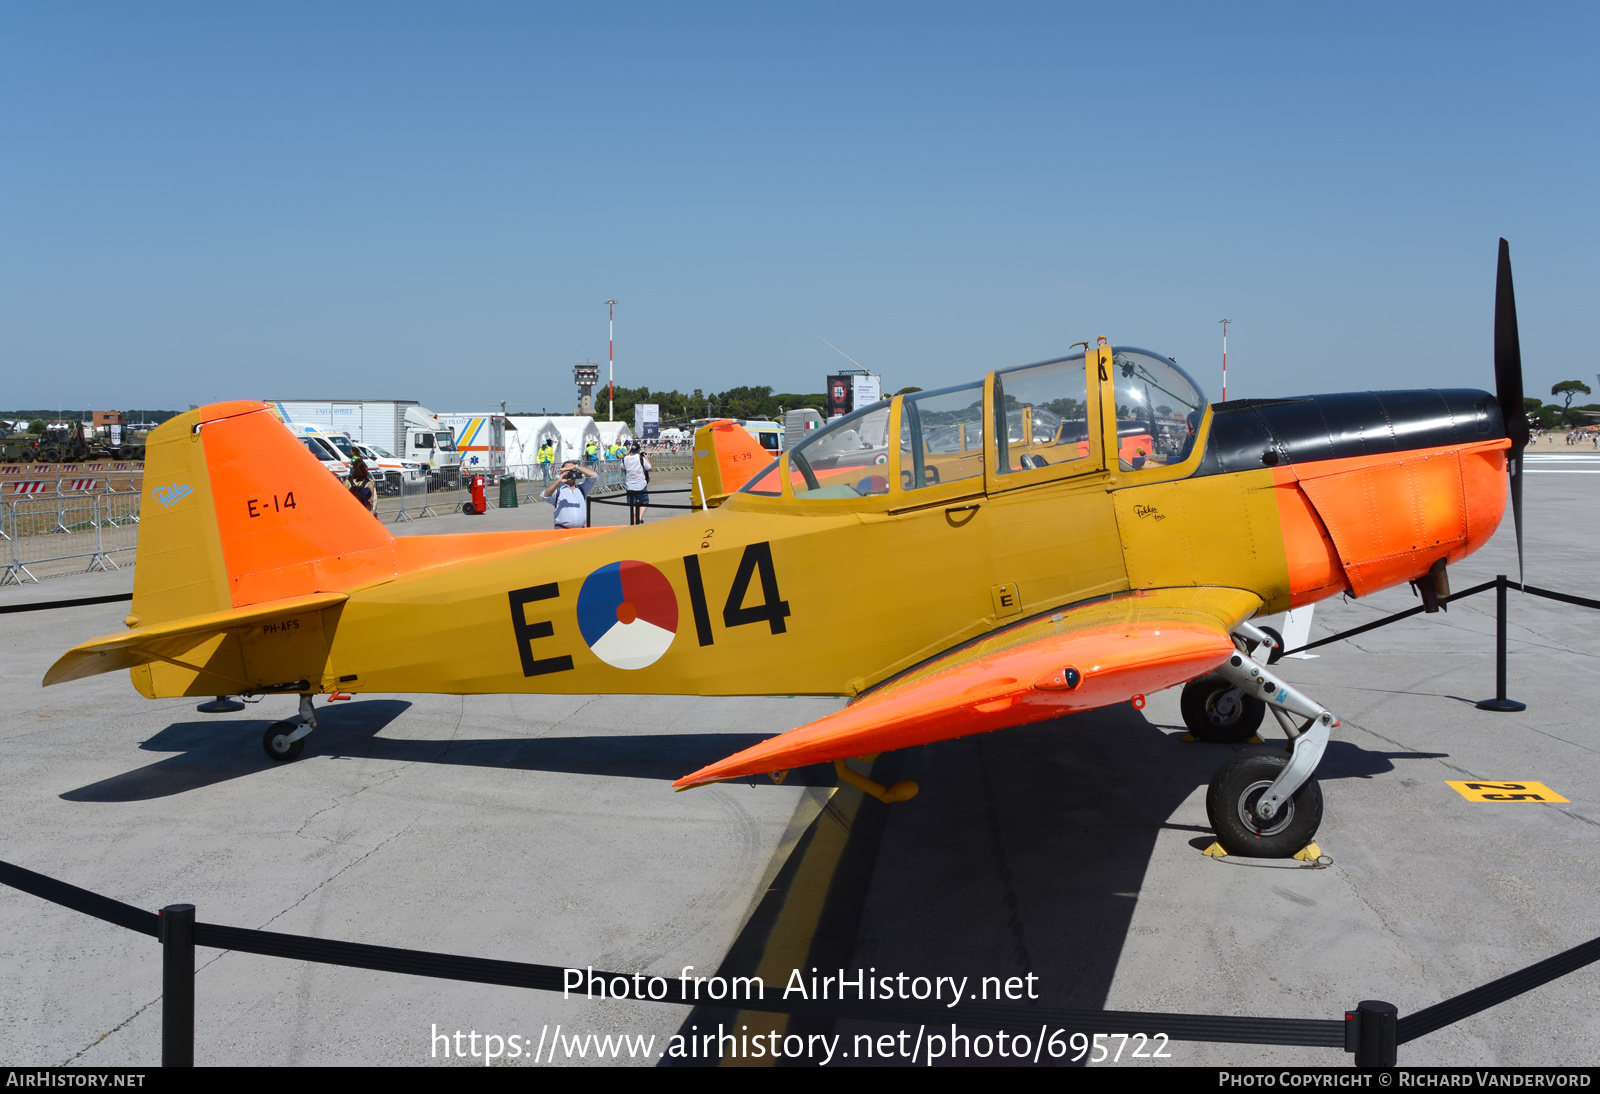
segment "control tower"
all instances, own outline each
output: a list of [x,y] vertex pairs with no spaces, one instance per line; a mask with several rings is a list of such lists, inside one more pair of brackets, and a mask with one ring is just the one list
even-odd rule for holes
[[592,392],[599,380],[599,367],[597,363],[588,360],[573,365],[573,375],[580,394],[579,406],[576,412],[578,416],[593,417],[594,412]]

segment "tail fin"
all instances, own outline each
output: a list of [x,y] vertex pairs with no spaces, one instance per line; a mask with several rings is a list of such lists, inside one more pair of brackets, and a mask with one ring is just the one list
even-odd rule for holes
[[146,502],[142,506],[131,625],[154,625],[287,598],[349,588],[395,576],[393,537],[261,403],[240,401],[207,406],[170,420],[151,434],[146,452]]
[[45,676],[45,685],[128,668],[135,686],[146,697],[330,690],[342,682],[331,667],[329,638],[349,592],[401,574],[610,530],[592,529],[420,536],[397,541],[284,426],[263,403],[235,402],[207,406],[175,418],[151,433],[147,454],[133,603],[125,632],[88,640],[64,654]]
[[693,465],[694,481],[691,485],[691,501],[697,507],[716,506],[770,464],[774,454],[765,449],[737,421],[721,420],[700,427],[696,432],[693,444],[694,458]]

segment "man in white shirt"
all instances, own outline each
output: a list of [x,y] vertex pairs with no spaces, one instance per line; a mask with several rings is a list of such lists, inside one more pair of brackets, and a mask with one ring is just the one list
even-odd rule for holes
[[588,517],[587,498],[597,476],[593,470],[570,460],[564,463],[556,480],[546,487],[541,497],[554,507],[554,527],[559,528],[581,528],[586,526]]
[[643,524],[645,508],[649,501],[648,490],[648,474],[653,468],[646,456],[641,453],[639,446],[636,442],[631,445],[629,452],[622,461],[625,488],[631,516],[630,523]]

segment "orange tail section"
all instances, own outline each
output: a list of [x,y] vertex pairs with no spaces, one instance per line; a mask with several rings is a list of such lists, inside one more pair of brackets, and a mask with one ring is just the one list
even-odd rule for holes
[[722,420],[706,424],[696,431],[693,445],[694,457],[694,481],[691,488],[691,502],[698,507],[717,506],[772,462],[774,454],[765,449],[736,421]]
[[337,682],[327,675],[327,635],[336,625],[347,593],[411,572],[610,530],[592,529],[404,537],[397,539],[285,428],[264,403],[243,401],[210,405],[179,416],[150,434],[132,607],[124,633],[83,642],[57,661],[45,678],[46,685],[128,667],[138,690],[148,696],[242,694],[265,690],[331,691]]

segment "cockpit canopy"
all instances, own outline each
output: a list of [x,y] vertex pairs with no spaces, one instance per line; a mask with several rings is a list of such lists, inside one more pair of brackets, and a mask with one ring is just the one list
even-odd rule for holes
[[[1090,459],[1090,391],[1084,353],[998,371],[991,380],[909,394],[866,406],[833,420],[795,445],[788,455],[790,485],[797,499],[853,498],[918,490],[967,479],[982,479],[987,465],[999,476]],[[1189,456],[1207,402],[1197,383],[1172,360],[1136,347],[1112,347],[1111,377],[1117,423],[1117,466],[1128,472],[1180,462]],[[752,479],[743,489],[752,494],[782,494],[776,463]],[[986,428],[985,385],[993,382],[993,428]],[[894,409],[898,401],[898,459],[892,460]],[[899,482],[889,481],[897,467]]]

